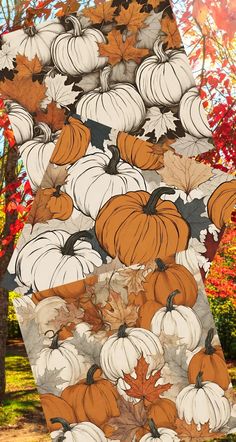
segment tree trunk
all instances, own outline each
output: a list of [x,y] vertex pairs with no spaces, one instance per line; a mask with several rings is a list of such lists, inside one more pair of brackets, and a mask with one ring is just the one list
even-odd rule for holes
[[[0,272],[0,402],[2,402],[5,392],[6,383],[5,374],[5,356],[6,352],[7,330],[8,301],[8,291],[1,287],[1,281],[6,271],[14,249],[14,240],[8,245],[4,255],[1,259]],[[13,148],[7,147],[8,151],[7,154],[7,158],[3,172],[4,176],[1,176],[0,179],[4,182],[6,186],[13,182],[17,179],[17,172],[16,168],[18,159],[18,155],[17,151]],[[14,224],[17,218],[17,212],[15,211],[11,213],[6,211],[5,223],[1,235],[1,239],[2,239],[10,234],[10,225]],[[5,208],[10,201],[11,191],[7,191],[5,195]]]

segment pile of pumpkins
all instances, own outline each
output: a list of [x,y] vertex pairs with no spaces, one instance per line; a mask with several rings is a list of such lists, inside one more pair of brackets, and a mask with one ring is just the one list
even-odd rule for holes
[[[56,20],[20,30],[3,36],[3,41],[13,45],[17,41],[17,51],[31,60],[37,55],[44,66],[52,62],[59,72],[70,77],[87,74],[97,70],[101,70],[100,79],[101,87],[84,94],[76,104],[76,112],[83,117],[94,120],[123,131],[136,131],[144,122],[146,115],[146,108],[151,106],[168,107],[179,106],[179,117],[186,132],[198,138],[211,136],[205,112],[200,99],[186,54],[181,50],[163,50],[163,43],[159,36],[154,44],[153,49],[154,55],[148,57],[142,61],[136,72],[135,85],[127,83],[109,84],[109,79],[112,69],[107,63],[107,58],[100,56],[98,43],[106,43],[106,39],[102,32],[95,28],[82,28],[79,18],[72,15],[67,17],[66,22],[72,26],[72,30],[66,32],[63,26]],[[9,114],[18,146],[32,139],[33,129],[33,121],[27,110],[14,103],[10,103]]]
[[[210,328],[207,334],[204,347],[198,347],[202,334],[202,325],[197,315],[192,308],[197,300],[197,285],[191,273],[183,265],[162,261],[159,257],[156,261],[156,269],[146,275],[143,297],[137,297],[138,312],[139,316],[136,329],[122,323],[117,331],[103,339],[99,366],[95,364],[90,365],[86,358],[76,353],[76,345],[71,343],[69,339],[59,340],[59,333],[54,333],[51,345],[41,352],[34,370],[35,375],[43,375],[44,370],[62,369],[62,375],[66,380],[60,398],[49,393],[40,395],[52,440],[59,442],[61,438],[83,442],[96,441],[109,441],[106,425],[109,419],[120,416],[119,399],[129,400],[122,382],[124,374],[132,374],[141,356],[148,361],[151,354],[156,362],[152,370],[161,370],[164,365],[164,352],[160,337],[163,333],[175,337],[192,353],[187,371],[189,384],[180,391],[175,401],[162,397],[145,405],[148,419],[139,430],[139,441],[179,441],[175,426],[177,418],[185,420],[188,425],[193,421],[200,431],[202,425],[208,423],[213,435],[228,422],[231,412],[231,406],[224,393],[229,387],[230,381],[221,346],[212,344],[214,329]],[[32,298],[36,304],[36,317],[41,323],[47,319],[48,312],[66,304],[67,299],[71,301],[71,296],[76,296],[75,303],[82,297],[87,284],[81,281],[75,284],[61,287],[52,291],[53,296],[48,297],[49,291],[36,294],[38,299]],[[75,327],[79,330],[81,326],[84,334],[87,324],[82,323]],[[89,339],[94,339],[88,326]],[[92,276],[91,284],[98,280]]]

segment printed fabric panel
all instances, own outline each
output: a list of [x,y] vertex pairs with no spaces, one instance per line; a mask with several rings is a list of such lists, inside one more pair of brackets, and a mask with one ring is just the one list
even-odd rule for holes
[[[34,203],[10,263],[4,284],[8,288],[23,294],[33,291],[40,291],[79,280],[91,274],[97,274],[132,265],[148,265],[150,261],[165,257],[175,259],[179,264],[183,264],[194,274],[198,272],[200,266],[203,276],[208,269],[217,247],[225,224],[229,220],[235,201],[236,180],[232,176],[187,157],[179,155],[169,145],[163,149],[145,140],[89,120],[82,120],[75,116],[69,116],[56,147],[53,157],[35,197]],[[69,149],[63,165],[56,165],[66,152],[65,147]],[[77,157],[78,148],[82,157]]]
[[204,441],[216,440],[235,432],[235,396],[205,292],[199,273],[192,274],[187,267],[172,260],[159,258],[142,267],[128,267],[89,277],[80,281],[24,296],[15,300],[15,306],[32,369],[40,396],[48,428],[51,434],[52,441],[105,442],[166,441],[171,442],[195,440]]
[[[5,99],[5,103],[19,150],[29,177],[33,192],[39,187],[67,117],[71,112],[126,132],[133,134],[164,148],[170,145],[176,152],[189,157],[196,156],[213,148],[212,136],[207,120],[181,40],[169,1],[118,1],[114,0],[91,7],[85,8],[77,14],[48,21],[11,32],[3,35],[0,53],[0,93]],[[67,150],[58,162],[65,164],[71,161]],[[77,152],[76,159],[81,156],[83,152]]]

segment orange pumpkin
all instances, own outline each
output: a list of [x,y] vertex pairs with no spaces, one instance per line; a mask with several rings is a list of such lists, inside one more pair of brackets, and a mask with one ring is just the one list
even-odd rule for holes
[[67,284],[57,287],[33,293],[32,297],[32,301],[37,304],[42,300],[49,297],[55,296],[59,296],[64,299],[68,302],[72,302],[74,303],[80,301],[86,293],[88,287],[92,286],[97,283],[98,279],[98,275],[93,275],[81,280]]
[[79,120],[70,116],[69,116],[63,127],[57,142],[52,156],[49,162],[59,165],[64,165],[73,163],[85,155],[87,149],[91,138],[90,130]]
[[61,398],[49,393],[40,395],[40,398],[45,417],[47,426],[49,432],[54,431],[61,428],[61,425],[58,423],[51,423],[51,418],[55,418],[59,415],[63,416],[69,423],[76,423],[76,417],[74,412],[71,406],[65,401]]
[[100,244],[113,259],[117,256],[121,262],[128,266],[134,264],[146,264],[157,257],[164,258],[173,255],[177,252],[187,248],[189,236],[189,226],[186,221],[182,218],[174,203],[170,201],[163,201],[160,197],[164,194],[175,194],[174,190],[167,187],[160,187],[151,194],[144,191],[128,192],[127,194],[115,196],[108,201],[102,208],[98,214],[95,224],[95,229],[98,240]]
[[59,185],[55,188],[43,189],[43,194],[49,198],[47,202],[46,207],[53,215],[52,218],[55,219],[66,220],[71,216],[73,209],[73,201],[71,197],[66,193],[60,190],[61,186]]
[[69,386],[62,392],[62,398],[73,408],[76,418],[76,422],[88,421],[93,423],[98,426],[102,426],[112,417],[120,416],[120,412],[117,404],[117,400],[119,396],[117,390],[111,382],[102,378],[102,370],[95,364],[89,368],[86,379],[73,386]]
[[[119,132],[117,139],[117,145],[120,151],[121,158],[125,161],[144,170],[157,170],[164,166],[164,153],[168,150],[172,150],[167,142],[160,144],[153,144],[145,140],[140,139],[129,134],[124,132]],[[175,140],[170,140],[172,144]]]
[[151,321],[154,315],[159,309],[163,307],[163,305],[154,301],[151,301],[149,300],[141,306],[138,312],[138,326],[142,328],[144,328],[150,330],[150,327]]
[[148,419],[152,418],[155,423],[156,427],[165,427],[174,429],[175,427],[175,423],[177,416],[177,411],[176,406],[174,402],[166,398],[159,398],[154,404],[149,407],[148,412]]
[[155,260],[156,264],[156,269],[147,275],[146,280],[143,284],[147,300],[154,300],[165,306],[169,295],[174,290],[178,289],[179,293],[175,297],[175,304],[179,305],[183,305],[191,307],[195,304],[197,297],[198,289],[197,284],[192,274],[182,265],[176,263],[168,264],[165,263],[159,258]]
[[209,217],[216,227],[220,229],[230,220],[231,214],[236,203],[236,179],[231,181],[225,182],[219,185],[213,193],[210,198],[208,202],[207,208]]
[[188,377],[190,384],[195,383],[196,378],[199,372],[202,372],[202,380],[214,382],[220,386],[224,390],[228,389],[230,379],[225,361],[224,356],[222,349],[220,345],[212,346],[212,341],[214,334],[214,330],[212,327],[208,332],[205,342],[205,347],[195,354],[192,358],[189,364],[188,369]]

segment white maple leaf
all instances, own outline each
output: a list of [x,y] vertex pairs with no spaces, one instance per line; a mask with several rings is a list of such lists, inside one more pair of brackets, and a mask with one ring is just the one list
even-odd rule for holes
[[136,46],[139,48],[143,48],[152,49],[155,41],[160,32],[161,28],[161,21],[163,13],[163,11],[159,13],[155,13],[153,10],[148,16],[144,22],[145,26],[145,27],[140,30],[137,35],[137,42]]
[[16,56],[16,48],[12,47],[9,43],[4,43],[0,51],[0,70],[6,68],[9,70],[10,70],[14,69],[14,65],[13,63]]
[[118,63],[113,67],[110,79],[110,82],[113,83],[122,82],[134,84],[135,82],[135,75],[137,67],[137,63],[132,60],[128,60],[130,61],[122,61]]
[[84,75],[82,78],[76,85],[80,87],[84,92],[88,92],[93,90],[97,88],[98,87],[100,83],[100,78],[99,80],[100,75],[98,71]]
[[185,137],[182,137],[178,139],[173,143],[171,147],[173,147],[177,153],[190,157],[199,155],[200,154],[211,150],[215,147],[214,146],[213,144],[209,143],[208,138],[197,138],[191,135],[186,133]]
[[158,140],[163,135],[167,133],[168,129],[175,130],[176,127],[175,122],[177,119],[173,114],[171,111],[164,113],[161,112],[159,108],[154,106],[148,109],[146,118],[148,119],[145,123],[143,127],[145,131],[146,134],[153,131],[154,130],[155,135],[157,139]]
[[67,77],[60,74],[56,74],[54,77],[49,75],[45,77],[44,83],[47,88],[46,95],[45,99],[41,102],[41,107],[44,108],[53,101],[57,104],[57,107],[66,106],[74,102],[78,95],[78,91],[72,91],[73,84],[65,85],[66,79],[67,81]]

